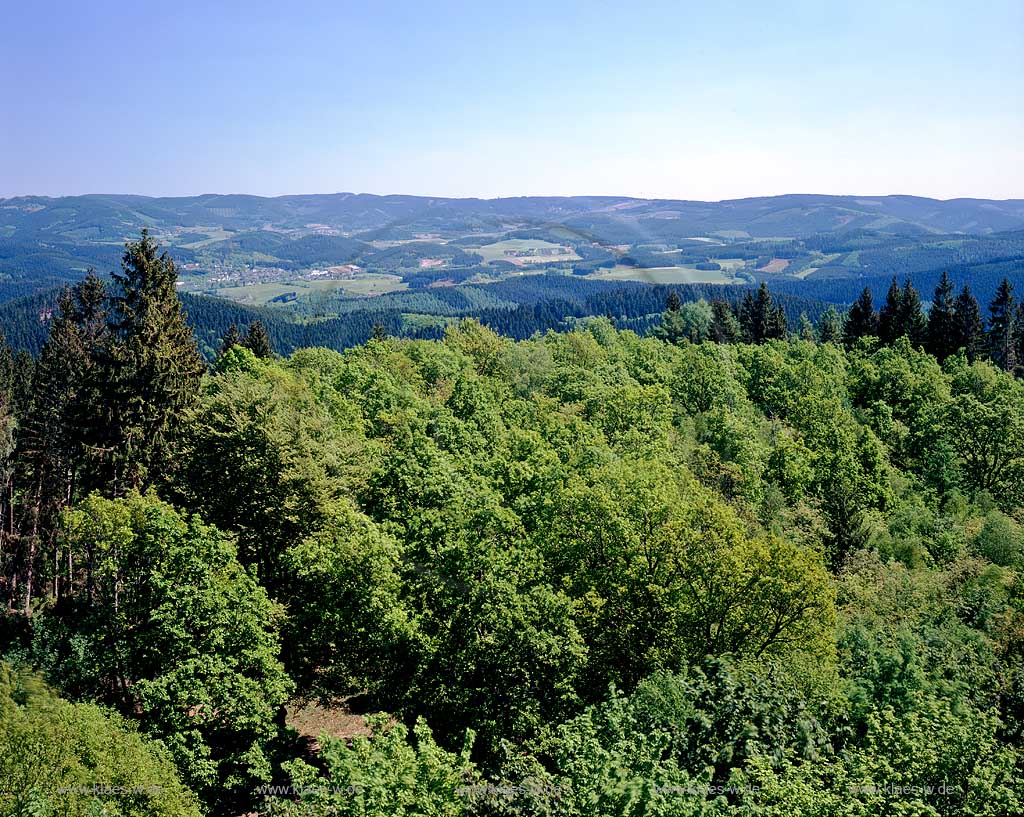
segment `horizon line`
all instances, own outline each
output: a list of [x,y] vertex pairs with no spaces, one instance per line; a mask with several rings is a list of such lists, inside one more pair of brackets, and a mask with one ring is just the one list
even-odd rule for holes
[[240,192],[207,192],[183,195],[158,195],[143,193],[119,192],[99,192],[53,195],[28,193],[0,196],[0,202],[26,198],[57,200],[71,198],[102,197],[134,197],[152,199],[195,199],[207,197],[245,197],[271,200],[286,198],[346,196],[350,197],[367,196],[382,198],[401,197],[434,200],[490,202],[519,199],[612,199],[632,201],[714,204],[792,197],[807,197],[861,199],[885,199],[889,198],[918,199],[946,203],[961,201],[985,201],[1005,203],[1018,202],[1024,203],[1024,196],[1009,198],[995,198],[980,196],[957,196],[949,198],[940,198],[909,193],[891,193],[881,194],[796,192],[717,199],[701,199],[650,197],[634,195],[604,194],[538,194],[487,196],[454,196],[408,193],[381,193],[342,191],[326,192],[285,193],[270,195]]

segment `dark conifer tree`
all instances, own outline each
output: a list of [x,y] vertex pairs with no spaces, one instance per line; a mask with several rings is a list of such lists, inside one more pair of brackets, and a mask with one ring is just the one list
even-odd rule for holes
[[710,333],[713,341],[720,344],[727,344],[739,342],[741,338],[742,332],[740,325],[729,303],[723,300],[717,299],[712,301],[712,321]]
[[111,301],[111,341],[107,363],[109,424],[106,450],[108,466],[104,471],[105,489],[114,495],[155,482],[168,462],[172,440],[185,410],[194,402],[205,368],[176,292],[177,269],[167,253],[158,254],[158,246],[145,228],[139,241],[128,243],[122,261],[122,272],[113,276],[119,288]]
[[848,312],[844,328],[844,341],[847,346],[853,346],[860,337],[876,336],[878,332],[878,314],[874,308],[871,290],[865,286],[861,294],[851,306]]
[[677,312],[680,310],[682,302],[677,292],[673,290],[668,295],[666,299],[666,310],[670,312]]
[[1005,277],[996,292],[995,296],[989,307],[990,314],[987,333],[989,353],[993,362],[1006,371],[1013,371],[1016,367],[1016,355],[1015,342],[1016,338],[1015,323],[1017,314],[1016,303],[1013,293],[1013,287]]
[[979,303],[972,293],[968,285],[965,285],[956,300],[954,314],[955,323],[956,349],[963,349],[968,360],[972,362],[980,358],[985,353],[985,336]]
[[1024,300],[1018,305],[1015,326],[1015,348],[1018,372],[1024,373]]
[[897,339],[906,336],[914,347],[924,343],[927,330],[927,320],[924,314],[919,294],[908,277],[901,292],[899,317],[895,330]]
[[895,277],[893,277],[885,302],[879,311],[878,328],[878,336],[883,343],[890,344],[901,336],[901,321],[903,314],[903,293]]
[[[18,440],[26,461],[33,469],[46,468],[44,462],[57,463],[66,481],[63,488],[56,492],[68,503],[76,494],[78,472],[89,469],[89,459],[103,438],[104,362],[109,338],[106,285],[91,270],[84,280],[71,289],[66,289],[59,298],[57,313],[52,321],[48,339],[42,350],[33,378],[33,403]],[[84,490],[94,487],[86,484]]]
[[741,312],[741,324],[743,328],[744,340],[751,343],[762,343],[767,339],[785,337],[786,331],[786,323],[784,313],[781,309],[775,307],[772,297],[766,284],[762,282],[757,291],[753,296],[748,295],[744,300]]
[[103,365],[108,336],[106,286],[92,271],[74,288],[64,290],[33,376],[33,402],[18,434],[19,481],[21,488],[19,530],[23,547],[21,591],[26,613],[30,608],[35,580],[37,559],[42,552],[48,564],[55,545],[54,538],[60,511],[94,486],[92,479],[96,454],[103,440],[104,408]]
[[272,356],[273,352],[268,334],[265,326],[262,321],[256,319],[248,328],[242,343],[242,345],[252,351],[256,357],[264,359]]
[[819,329],[819,336],[820,342],[838,344],[843,341],[843,330],[841,318],[834,306],[830,305],[823,314],[820,320]]
[[223,356],[234,347],[240,344],[242,340],[236,324],[232,323],[228,328],[222,337],[218,353],[219,356]]
[[769,309],[765,332],[765,339],[783,339],[787,337],[788,327],[787,321],[784,309],[780,306],[774,306]]
[[926,349],[941,362],[958,350],[955,313],[955,302],[952,283],[947,273],[943,272],[942,277],[934,293],[928,315]]
[[814,327],[805,312],[801,312],[799,317],[798,334],[801,340],[812,341],[817,341],[817,336]]
[[16,396],[18,375],[15,357],[0,332],[0,599],[10,608],[14,607],[18,597],[18,564],[25,561],[24,556],[19,560],[17,550],[18,541],[14,523],[16,454],[14,441],[19,419]]
[[760,342],[756,339],[755,322],[756,324],[755,311],[755,300],[753,294],[748,291],[744,297],[741,303],[738,314],[738,320],[741,332],[741,339],[746,343],[753,343]]
[[756,343],[761,343],[770,336],[773,326],[772,322],[773,316],[773,301],[766,284],[762,282],[754,297],[753,324],[753,336]]

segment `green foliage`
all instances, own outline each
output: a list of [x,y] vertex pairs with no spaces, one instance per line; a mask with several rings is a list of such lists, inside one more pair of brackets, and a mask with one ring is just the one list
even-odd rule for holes
[[[23,566],[33,545],[36,595],[25,605],[23,576],[4,584],[20,612],[4,630],[69,698],[106,702],[163,744],[181,774],[216,814],[252,809],[259,784],[299,786],[263,804],[269,813],[496,815],[519,814],[1000,814],[1020,809],[1011,781],[1024,769],[1024,593],[1021,582],[1024,464],[1024,390],[1012,374],[953,350],[942,363],[913,344],[922,331],[912,289],[896,286],[886,313],[888,345],[847,322],[849,348],[803,327],[800,338],[787,338],[779,305],[765,289],[739,307],[670,301],[663,327],[681,329],[675,343],[616,329],[609,318],[580,319],[573,330],[515,342],[474,321],[452,322],[441,341],[407,341],[384,333],[345,353],[311,347],[279,359],[233,341],[152,450],[164,450],[160,493],[115,499],[52,493],[15,478],[14,523],[39,522],[0,539],[4,564]],[[301,743],[282,727],[283,703],[294,694],[349,723],[368,711],[371,736]],[[69,461],[86,474],[88,444],[57,439],[47,479],[66,486]],[[44,360],[56,415],[67,429],[58,355]],[[956,793],[887,794],[885,784],[959,786]],[[14,429],[23,402],[10,385],[8,428]],[[80,340],[85,322],[70,322],[56,340]],[[737,329],[752,342],[712,343]]]
[[350,744],[338,739],[325,739],[320,758],[325,770],[323,774],[300,759],[285,765],[290,775],[292,791],[299,794],[294,801],[278,796],[268,796],[261,814],[276,816],[328,814],[346,817],[462,817],[469,801],[482,786],[469,756],[474,736],[469,732],[460,754],[449,753],[435,743],[430,730],[424,722],[418,721],[411,736],[405,725],[389,723],[386,717],[380,716],[368,720],[372,736],[355,736]]
[[270,779],[269,745],[276,737],[275,718],[293,688],[276,657],[279,650],[275,627],[281,613],[236,559],[233,545],[222,534],[193,517],[185,518],[153,496],[133,494],[122,500],[107,500],[94,495],[66,514],[62,531],[76,560],[86,563],[86,580],[38,625],[32,650],[52,681],[74,697],[99,699],[138,719],[143,731],[165,742],[184,778],[212,804],[244,800],[254,782]]
[[987,514],[983,526],[973,541],[973,548],[981,556],[997,565],[1012,567],[1024,567],[1024,527],[1005,514],[994,510]]
[[186,408],[194,401],[204,367],[176,293],[177,267],[166,252],[158,256],[158,246],[145,228],[139,241],[126,244],[121,273],[112,275],[118,288],[111,303],[111,335],[106,364],[109,371],[102,407],[106,424],[105,444],[110,455],[107,488],[116,495],[132,487],[153,484],[168,464],[171,442]]
[[589,682],[601,690],[609,681],[631,688],[641,677],[657,669],[676,669],[688,661],[722,653],[759,656],[797,648],[826,654],[832,599],[820,556],[778,540],[749,537],[731,511],[692,480],[682,480],[651,462],[633,462],[593,474],[588,483],[572,482],[554,506],[550,530],[545,532],[541,548],[576,600],[580,625],[591,647]]
[[202,812],[194,795],[183,786],[168,751],[158,742],[141,737],[128,722],[92,704],[72,704],[58,698],[36,677],[0,661],[0,813],[14,817],[65,815],[69,817],[89,817],[100,814],[122,817],[198,817]]
[[445,552],[440,575],[423,575],[419,592],[432,600],[420,626],[427,641],[426,662],[410,694],[414,711],[431,717],[431,722],[451,743],[469,724],[480,736],[482,754],[493,753],[503,738],[518,743],[536,734],[544,724],[565,716],[573,708],[585,666],[586,646],[574,620],[571,599],[545,584],[535,555],[508,546],[493,549],[490,541]]
[[945,411],[944,426],[953,449],[961,460],[964,483],[972,490],[990,492],[1005,509],[1024,505],[1024,385],[987,364],[978,362],[969,367],[958,365],[952,380],[953,398]]
[[191,417],[183,447],[187,503],[214,525],[237,532],[240,560],[254,567],[261,582],[276,598],[282,594],[287,580],[281,561],[286,551],[325,525],[340,494],[341,482],[354,465],[344,459],[352,447],[337,430],[328,413],[305,384],[280,367],[263,364],[247,349],[236,346],[224,355],[218,365],[221,375],[210,382],[206,398]]
[[713,660],[702,668],[680,675],[655,673],[628,696],[614,692],[607,701],[550,730],[537,754],[527,759],[511,757],[505,762],[499,792],[508,792],[510,805],[492,810],[497,814],[636,815],[700,815],[748,813],[742,806],[733,811],[728,802],[748,799],[743,793],[745,767],[754,762],[779,769],[790,755],[818,763],[828,750],[825,732],[801,691],[779,666],[770,665],[758,671]]
[[709,411],[719,406],[733,406],[745,397],[736,379],[736,364],[729,349],[718,345],[702,344],[683,347],[677,357],[669,386],[673,400],[688,414],[696,414]]
[[699,343],[709,338],[712,330],[713,316],[711,305],[706,301],[701,299],[697,301],[679,305],[676,309],[669,309],[662,315],[661,322],[654,332],[654,336],[676,344],[685,340],[694,343]]
[[285,661],[291,674],[305,693],[331,698],[368,691],[384,697],[410,675],[418,650],[415,627],[401,596],[401,551],[398,543],[361,514],[339,503],[327,525],[285,551],[282,568],[287,578],[286,597],[290,613],[284,628]]

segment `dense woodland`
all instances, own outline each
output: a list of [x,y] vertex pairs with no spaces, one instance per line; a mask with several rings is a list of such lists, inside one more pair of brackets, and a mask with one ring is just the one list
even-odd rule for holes
[[[724,291],[720,285],[653,286],[647,283],[594,281],[569,275],[552,274],[524,276],[492,284],[422,290],[338,301],[332,305],[341,314],[329,318],[297,309],[248,307],[225,299],[178,293],[203,355],[210,362],[218,356],[224,334],[234,325],[244,327],[256,321],[263,323],[277,352],[287,354],[298,349],[319,346],[340,350],[363,343],[372,338],[374,327],[383,327],[389,335],[425,339],[443,337],[445,325],[470,316],[500,333],[520,340],[551,329],[563,329],[577,319],[593,316],[608,316],[620,327],[649,328],[656,324],[672,291],[685,300],[713,299]],[[59,293],[58,289],[0,305],[0,324],[12,349],[38,354],[47,338],[49,325],[45,317],[53,313]],[[802,312],[815,320],[828,308],[825,303],[790,294],[775,294],[774,301],[795,325]],[[410,313],[430,319],[426,325],[409,325]],[[735,302],[742,298],[747,288],[730,288]]]
[[[986,307],[944,278],[926,312],[912,284],[894,282],[877,310],[869,288],[846,314],[790,315],[764,286],[734,302],[662,294],[663,314],[646,337],[599,317],[516,341],[472,319],[453,322],[438,339],[394,338],[379,324],[367,343],[344,351],[306,347],[281,358],[264,323],[227,329],[212,365],[205,363],[175,291],[175,264],[146,236],[128,246],[112,285],[92,275],[63,293],[39,355],[0,355],[2,514],[0,541],[0,813],[16,815],[242,815],[650,815],[1010,815],[1024,806],[1024,379],[1024,315],[1008,282]],[[286,721],[286,704],[307,700],[365,715],[367,734],[303,743]]]

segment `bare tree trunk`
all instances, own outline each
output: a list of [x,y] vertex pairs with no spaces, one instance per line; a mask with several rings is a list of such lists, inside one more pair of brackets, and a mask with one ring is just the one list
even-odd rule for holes
[[31,617],[31,610],[32,592],[34,577],[34,564],[36,556],[37,546],[37,539],[34,530],[30,540],[26,561],[25,572],[25,592],[24,613],[27,617]]
[[29,540],[30,544],[27,549],[25,571],[25,592],[24,613],[27,617],[31,617],[31,605],[34,576],[35,559],[37,551],[40,516],[42,511],[41,505],[43,501],[43,479],[41,473],[37,478],[36,492],[33,510],[32,528]]

